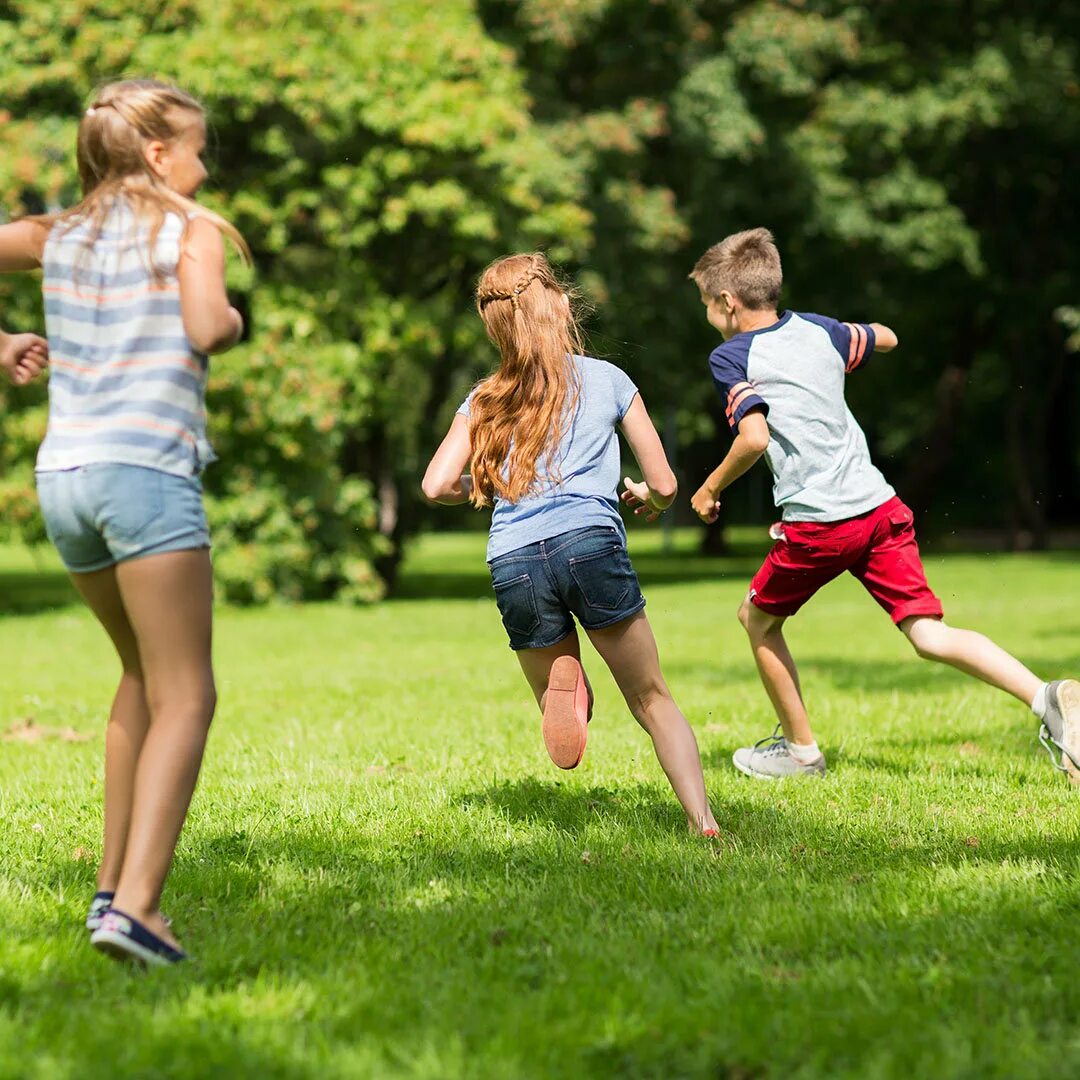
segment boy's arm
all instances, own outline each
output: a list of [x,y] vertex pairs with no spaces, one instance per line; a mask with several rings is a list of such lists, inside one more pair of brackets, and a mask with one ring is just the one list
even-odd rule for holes
[[450,428],[428,466],[422,482],[422,490],[429,502],[445,505],[456,505],[468,501],[472,486],[471,477],[465,473],[471,454],[471,439],[469,434],[467,417],[459,413],[455,416]]
[[875,339],[874,351],[887,352],[893,350],[898,346],[898,338],[894,331],[885,325],[877,323],[870,323],[869,326],[874,331]]
[[719,496],[732,483],[746,472],[761,458],[768,446],[770,437],[766,418],[762,408],[754,408],[743,416],[738,425],[738,432],[728,453],[721,464],[714,470],[694,495],[691,504],[695,512],[704,523],[710,524],[716,521],[720,505]]

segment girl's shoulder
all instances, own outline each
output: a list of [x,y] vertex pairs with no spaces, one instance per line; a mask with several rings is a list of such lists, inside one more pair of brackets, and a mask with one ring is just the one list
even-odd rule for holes
[[596,381],[614,386],[618,386],[629,379],[625,372],[614,363],[594,357],[582,355],[574,355],[573,360],[584,380],[588,382]]

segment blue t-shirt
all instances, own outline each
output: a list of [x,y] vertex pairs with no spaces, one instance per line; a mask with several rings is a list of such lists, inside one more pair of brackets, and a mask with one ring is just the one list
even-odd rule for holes
[[[495,499],[487,551],[488,561],[514,550],[577,529],[597,525],[611,526],[626,536],[619,509],[617,490],[621,472],[621,454],[616,430],[638,392],[634,383],[620,368],[601,360],[576,355],[573,359],[580,381],[580,389],[572,421],[564,427],[561,441],[551,457],[557,480],[548,478],[546,453],[537,462],[538,491],[516,503]],[[469,417],[472,393],[457,411]]]
[[765,411],[771,437],[765,456],[774,478],[774,499],[787,521],[831,522],[848,519],[875,509],[896,494],[870,459],[865,436],[846,404],[844,396],[845,376],[861,368],[872,356],[876,339],[871,325],[840,322],[817,314],[785,312],[772,326],[735,335],[716,348],[710,356],[710,369],[717,388],[725,401],[727,419],[734,433],[746,413],[755,407]]

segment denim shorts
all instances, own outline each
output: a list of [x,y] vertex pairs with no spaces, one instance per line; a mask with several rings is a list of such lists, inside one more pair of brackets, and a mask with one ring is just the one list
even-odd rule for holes
[[621,532],[609,526],[593,526],[534,543],[497,557],[489,565],[498,606],[513,651],[556,645],[574,630],[574,615],[585,629],[600,629],[624,620],[644,608],[645,602]]
[[63,471],[39,472],[36,477],[39,500],[49,538],[56,547],[68,571],[75,573],[95,572],[125,560],[155,554],[208,547],[210,542],[200,480],[194,476],[179,476],[147,467],[101,462]]

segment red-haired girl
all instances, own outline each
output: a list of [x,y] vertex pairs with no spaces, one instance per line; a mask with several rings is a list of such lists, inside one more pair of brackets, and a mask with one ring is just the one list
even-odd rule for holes
[[426,471],[422,487],[429,500],[445,504],[494,504],[487,556],[499,610],[511,644],[543,713],[542,735],[553,762],[564,769],[575,768],[584,752],[593,694],[581,665],[575,617],[613,674],[633,714],[652,739],[659,759],[694,831],[716,836],[717,827],[708,804],[696,739],[664,681],[641,590],[627,553],[617,494],[621,463],[616,428],[623,430],[645,477],[641,484],[627,481],[623,499],[653,521],[676,496],[676,481],[635,384],[615,365],[584,356],[569,296],[542,254],[521,254],[497,260],[480,277],[476,297],[479,314],[501,357],[500,367],[470,393]]

